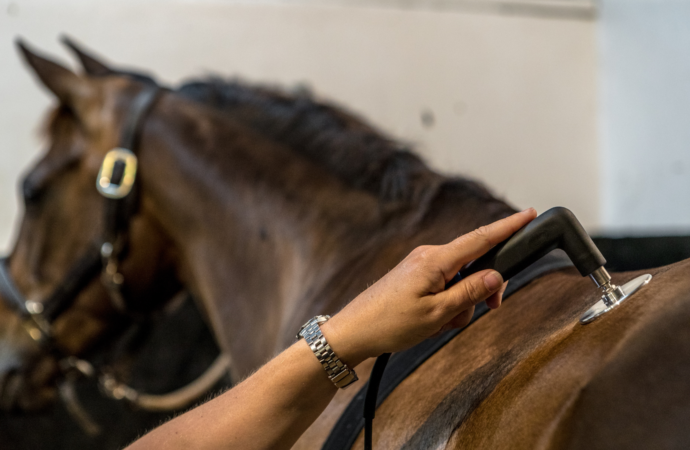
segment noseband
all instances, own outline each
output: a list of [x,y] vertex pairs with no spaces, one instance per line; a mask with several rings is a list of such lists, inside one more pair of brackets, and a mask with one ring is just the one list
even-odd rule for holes
[[[91,363],[62,351],[54,339],[53,324],[58,317],[73,305],[80,292],[99,275],[113,305],[121,313],[132,316],[122,292],[124,277],[118,268],[127,252],[130,223],[138,208],[139,198],[136,180],[137,164],[136,150],[143,120],[163,90],[155,84],[147,84],[132,102],[122,129],[120,146],[108,152],[103,161],[96,182],[96,187],[105,199],[105,228],[100,239],[92,243],[77,260],[51,294],[43,301],[25,298],[15,284],[9,270],[8,258],[0,258],[0,293],[4,302],[21,318],[27,332],[43,351],[55,355],[59,360],[59,366],[63,379],[67,381],[60,384],[60,392],[68,410],[86,432],[93,435],[100,433],[100,428],[83,409],[77,401],[73,383],[78,378],[96,376],[96,371]],[[228,357],[221,354],[201,376],[189,385],[169,394],[156,396],[143,394],[117,381],[109,371],[99,370],[100,388],[111,398],[128,401],[144,409],[157,411],[174,410],[185,406],[205,393],[225,375],[229,364]]]

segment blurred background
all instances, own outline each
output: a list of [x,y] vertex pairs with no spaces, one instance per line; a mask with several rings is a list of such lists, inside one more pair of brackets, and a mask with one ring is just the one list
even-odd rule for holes
[[19,59],[13,41],[18,36],[74,66],[57,40],[64,32],[112,63],[150,70],[162,81],[172,83],[206,74],[240,77],[251,82],[307,87],[320,98],[342,104],[398,139],[411,142],[434,168],[446,173],[466,175],[483,181],[495,192],[519,207],[535,206],[540,212],[558,204],[571,208],[591,233],[610,236],[690,234],[690,123],[690,2],[678,0],[253,0],[109,0],[0,0],[0,252],[9,251],[19,213],[17,186],[20,175],[41,152],[40,124],[53,99],[39,87]]

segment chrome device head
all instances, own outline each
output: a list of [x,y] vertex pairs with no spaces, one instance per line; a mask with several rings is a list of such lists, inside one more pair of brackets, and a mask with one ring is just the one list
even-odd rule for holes
[[653,277],[649,274],[641,275],[621,286],[616,285],[611,283],[611,277],[604,267],[602,266],[589,275],[595,284],[601,291],[602,295],[601,300],[589,309],[581,316],[580,321],[583,325],[590,323],[602,315],[616,307],[632,295],[649,282]]

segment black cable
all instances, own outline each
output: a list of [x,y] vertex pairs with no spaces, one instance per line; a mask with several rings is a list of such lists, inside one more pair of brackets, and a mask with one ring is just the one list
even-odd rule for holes
[[[377,401],[379,388],[382,378],[391,354],[385,353],[378,357],[372,370],[368,383],[366,395],[364,403],[363,414],[365,424],[364,428],[365,436],[364,450],[372,450],[373,446],[372,442],[373,422],[377,405]],[[461,280],[464,276],[459,272],[445,285],[444,290],[448,289]]]
[[379,386],[388,361],[391,355],[390,353],[385,353],[378,357],[372,370],[368,384],[363,411],[363,416],[365,420],[365,437],[364,450],[372,450],[372,438],[373,420],[375,416]]

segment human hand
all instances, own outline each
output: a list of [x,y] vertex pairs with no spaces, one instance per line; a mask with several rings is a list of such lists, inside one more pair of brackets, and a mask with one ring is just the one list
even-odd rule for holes
[[323,333],[331,346],[341,359],[353,367],[368,358],[409,348],[436,334],[454,328],[461,328],[468,324],[474,312],[474,305],[486,300],[488,307],[499,308],[506,285],[500,274],[492,269],[474,273],[445,291],[444,286],[466,264],[484,254],[497,244],[505,240],[536,217],[536,211],[531,208],[464,235],[445,245],[418,247],[391,271],[357,297],[330,320],[321,326]]

